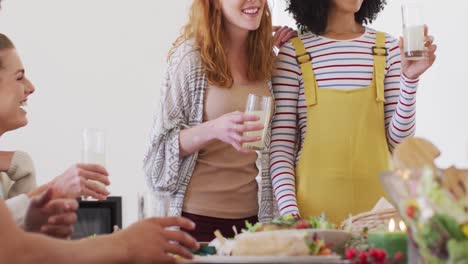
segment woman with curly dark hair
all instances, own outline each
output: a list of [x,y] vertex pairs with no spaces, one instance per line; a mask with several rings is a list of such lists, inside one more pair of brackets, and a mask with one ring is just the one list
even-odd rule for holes
[[413,136],[415,129],[415,111],[416,93],[419,77],[434,63],[436,47],[426,32],[426,56],[423,60],[411,61],[402,57],[398,39],[364,26],[373,21],[386,4],[386,0],[289,0],[287,9],[294,17],[299,28],[306,32],[299,37],[292,40],[281,48],[273,77],[274,92],[276,99],[276,112],[273,119],[270,155],[270,168],[273,186],[281,215],[301,215],[305,217],[325,212],[334,223],[345,219],[350,213],[355,214],[368,210],[385,194],[378,179],[378,173],[389,169],[390,151],[405,138]]

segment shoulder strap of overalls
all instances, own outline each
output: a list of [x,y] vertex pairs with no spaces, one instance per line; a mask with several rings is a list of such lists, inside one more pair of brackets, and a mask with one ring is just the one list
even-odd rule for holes
[[297,37],[290,40],[295,48],[296,56],[296,61],[300,66],[304,83],[304,90],[306,101],[307,106],[317,105],[317,85],[315,75],[313,71],[311,54],[308,53],[301,38]]
[[385,70],[386,64],[386,57],[388,53],[386,46],[386,34],[383,32],[376,32],[376,39],[375,46],[372,47],[372,51],[374,59],[374,80],[376,87],[376,94],[377,92],[376,100],[380,102],[385,102],[384,91]]

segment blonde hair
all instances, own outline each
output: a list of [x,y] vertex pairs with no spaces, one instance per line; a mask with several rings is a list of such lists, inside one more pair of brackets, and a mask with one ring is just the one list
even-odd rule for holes
[[[14,49],[15,47],[11,40],[5,35],[1,33],[0,34],[0,51],[6,50],[9,49]],[[1,57],[0,58],[0,69],[4,68],[3,67],[3,63]]]
[[[223,16],[219,0],[194,0],[190,10],[190,17],[188,22],[183,28],[182,34],[178,37],[169,53],[169,59],[177,47],[189,39],[194,39],[196,45],[200,50],[201,60],[209,82],[220,87],[231,87],[233,84],[233,79],[227,58],[226,48],[223,42],[225,33],[223,29]],[[248,67],[247,76],[250,81],[258,81],[270,79],[274,61],[273,46],[271,13],[266,3],[262,16],[260,25],[257,30],[249,32],[248,39]]]

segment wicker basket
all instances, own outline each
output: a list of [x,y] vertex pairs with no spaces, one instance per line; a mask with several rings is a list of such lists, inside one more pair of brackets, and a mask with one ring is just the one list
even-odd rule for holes
[[366,227],[369,232],[381,230],[387,230],[389,220],[393,218],[397,225],[402,219],[397,210],[392,208],[393,209],[386,209],[373,212],[367,212],[351,217],[351,221],[352,223],[350,228],[349,225],[350,220],[348,219],[342,222],[341,228],[345,230],[349,230],[353,233],[358,234],[362,232]]

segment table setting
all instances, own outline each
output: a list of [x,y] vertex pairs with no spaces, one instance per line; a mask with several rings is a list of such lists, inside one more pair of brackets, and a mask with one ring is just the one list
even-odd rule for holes
[[219,232],[215,233],[216,239],[207,243],[202,243],[201,249],[195,252],[195,258],[181,263],[274,263],[278,264],[295,263],[455,263],[468,263],[468,204],[467,185],[468,171],[455,168],[439,169],[434,162],[441,152],[429,141],[419,138],[412,138],[405,141],[396,148],[393,156],[394,170],[382,173],[380,178],[388,196],[381,199],[371,211],[349,217],[338,226],[327,221],[325,213],[317,217],[301,218],[289,216],[275,218],[269,223],[246,223],[246,230],[240,230],[234,238],[225,238]]

